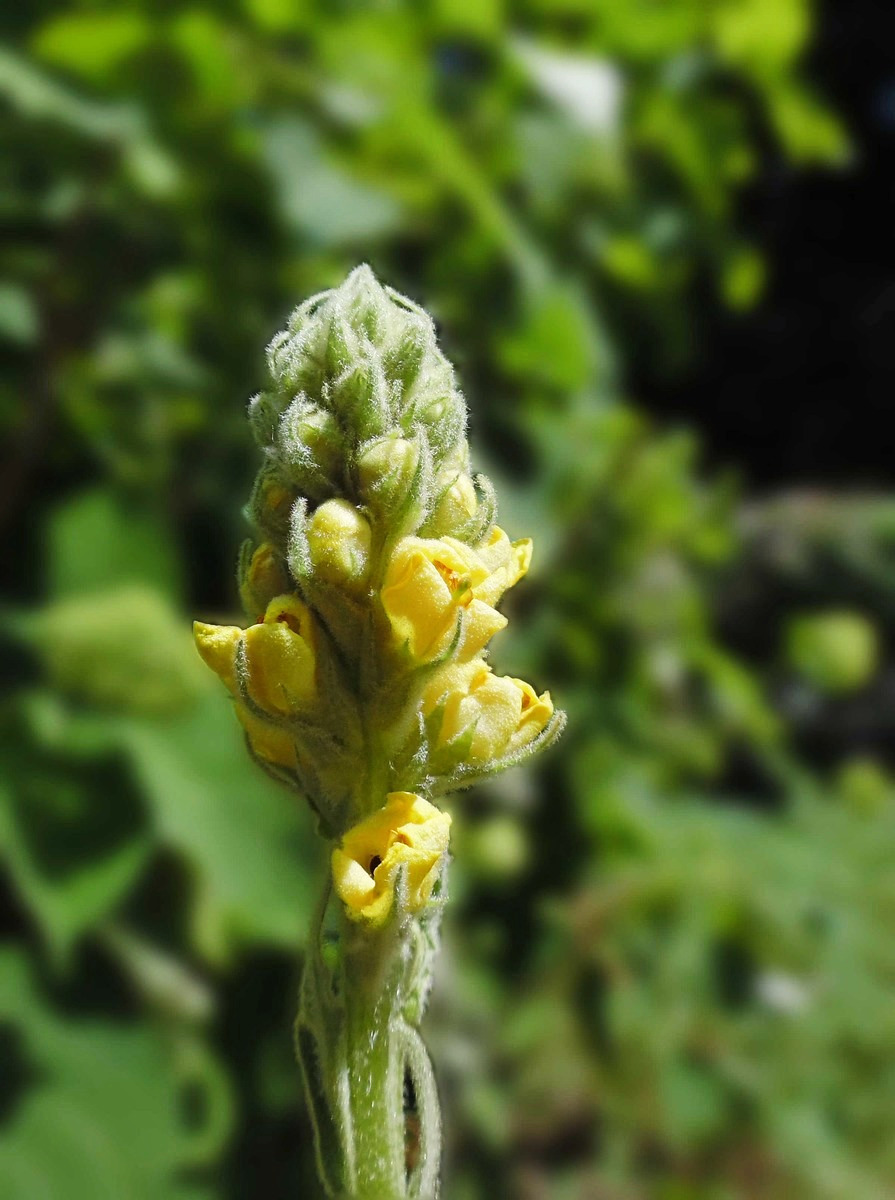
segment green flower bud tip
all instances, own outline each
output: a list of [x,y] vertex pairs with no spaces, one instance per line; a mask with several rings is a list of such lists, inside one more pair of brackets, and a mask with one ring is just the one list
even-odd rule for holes
[[307,400],[305,396],[298,396],[282,414],[273,442],[277,460],[287,478],[303,491],[316,497],[321,493],[332,492],[339,473],[343,450],[341,434],[337,420],[331,413]]
[[443,494],[432,513],[429,527],[435,535],[460,535],[476,514],[478,503],[478,498],[473,481],[467,473],[460,474]]
[[[312,402],[339,415],[346,440],[354,443],[396,427],[408,437],[419,422],[435,427],[448,420],[453,443],[465,422],[465,404],[455,384],[452,367],[438,349],[431,318],[405,298],[379,284],[369,267],[361,266],[351,273],[341,287],[320,294],[294,311],[287,330],[275,337],[267,352],[273,386],[269,393],[281,413],[300,391]],[[269,428],[269,419],[259,417],[258,425]]]
[[[368,443],[358,456],[356,470],[359,492],[364,501],[381,514],[398,513],[402,510],[418,477],[420,465],[421,448],[418,439],[411,440],[394,434]],[[422,506],[418,515],[422,517]]]

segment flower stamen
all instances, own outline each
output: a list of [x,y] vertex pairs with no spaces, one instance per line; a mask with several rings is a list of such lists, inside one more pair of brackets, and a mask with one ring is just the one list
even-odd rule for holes
[[460,590],[464,582],[459,574],[449,566],[438,559],[433,559],[433,565],[440,575],[448,587],[452,594]]
[[297,618],[294,614],[287,611],[280,611],[274,619],[276,622],[285,624],[293,633],[301,635],[302,631]]

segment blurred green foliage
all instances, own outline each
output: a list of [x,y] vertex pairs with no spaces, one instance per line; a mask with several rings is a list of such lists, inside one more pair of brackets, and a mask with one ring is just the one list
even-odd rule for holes
[[474,448],[498,484],[510,533],[535,535],[536,566],[496,657],[554,690],[571,717],[569,735],[539,776],[519,773],[455,802],[454,904],[430,1025],[448,1117],[450,1199],[881,1200],[895,1189],[894,792],[882,749],[894,723],[884,638],[895,620],[895,499],[791,495],[744,506],[730,480],[705,480],[692,435],[655,430],[621,395],[626,363],[645,354],[667,375],[698,352],[691,319],[700,304],[753,305],[772,267],[738,227],[737,196],[771,153],[795,166],[847,163],[847,137],[804,75],[813,14],[805,0],[549,0],[360,4],[282,0],[64,5],[47,1],[9,10],[0,58],[0,204],[9,237],[0,250],[1,429],[0,516],[5,536],[0,815],[4,945],[0,954],[0,1194],[9,1200],[290,1197],[317,1194],[308,1124],[291,1055],[290,1026],[301,945],[323,858],[309,819],[250,766],[225,698],[204,678],[186,634],[188,616],[236,613],[233,565],[254,464],[243,404],[262,381],[262,350],[293,304],[363,261],[434,311],[471,400]]

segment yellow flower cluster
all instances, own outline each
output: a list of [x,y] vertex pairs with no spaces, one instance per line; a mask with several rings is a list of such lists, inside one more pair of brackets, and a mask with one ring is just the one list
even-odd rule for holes
[[[536,739],[554,716],[549,692],[539,695],[523,680],[495,675],[482,656],[488,641],[508,623],[496,607],[502,595],[527,572],[531,557],[531,541],[513,542],[495,525],[482,544],[474,548],[454,538],[403,537],[392,548],[379,593],[381,609],[403,672],[434,665],[417,705],[431,726],[430,767],[437,772],[439,757],[455,751],[466,768],[499,769]],[[267,607],[257,622],[248,628],[195,623],[195,638],[201,656],[226,684],[254,755],[268,765],[295,772],[299,766],[295,723],[325,708],[327,698],[318,694],[319,630],[314,612],[289,590],[267,599],[289,579],[272,546],[263,543],[254,553],[245,581],[250,596]],[[447,849],[449,818],[412,793],[393,792],[384,807],[349,830],[332,858],[336,888],[351,915],[375,925],[391,912],[398,867],[406,866],[407,904],[411,912],[427,901],[440,857]],[[368,525],[346,501],[327,501],[309,521],[309,548],[327,582],[357,589],[369,547]]]

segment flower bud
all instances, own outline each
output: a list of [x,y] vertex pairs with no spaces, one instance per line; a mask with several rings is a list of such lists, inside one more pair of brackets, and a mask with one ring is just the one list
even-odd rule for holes
[[392,911],[399,871],[404,868],[406,888],[403,898],[407,913],[419,912],[429,901],[448,847],[451,817],[411,792],[396,792],[388,794],[385,806],[346,832],[339,847],[332,852],[332,870],[334,887],[351,919],[375,925],[383,924]]
[[477,589],[487,582],[488,571],[469,547],[452,539],[435,540],[409,537],[399,541],[389,562],[381,592],[381,600],[397,646],[402,646],[412,661],[422,663],[434,661],[448,649],[461,621],[457,652],[465,661],[478,653],[492,636],[507,625],[506,618],[478,597]]
[[240,564],[240,590],[244,605],[248,614],[262,621],[262,615],[273,598],[289,591],[292,586],[288,572],[274,546],[266,541],[252,551],[251,542],[247,542],[243,560]]
[[476,513],[478,506],[478,497],[472,478],[464,471],[454,481],[442,494],[426,524],[426,531],[436,536],[452,535],[460,537]]
[[274,467],[268,464],[261,470],[256,478],[247,511],[254,525],[263,532],[267,540],[276,543],[282,542],[288,534],[292,507],[296,497],[296,491],[284,482]]
[[303,395],[294,399],[281,417],[276,436],[276,456],[285,476],[306,495],[321,498],[331,494],[335,489],[343,453],[342,437],[337,421],[331,413],[307,400]]
[[276,397],[268,393],[260,393],[252,398],[249,403],[248,410],[250,425],[257,444],[263,449],[267,448],[273,443],[282,410]]
[[448,649],[461,621],[456,653],[457,661],[467,662],[481,651],[493,635],[505,627],[508,620],[494,608],[503,593],[525,575],[530,559],[531,541],[510,542],[504,531],[495,526],[486,542],[476,550],[451,537],[439,539],[408,537],[397,542],[388,564],[381,592],[381,601],[396,641],[417,662],[431,662]]
[[312,617],[307,607],[293,595],[285,594],[271,600],[262,622],[249,627],[243,634],[248,691],[251,698],[261,709],[286,716],[307,710],[315,700],[316,692],[315,666],[316,662]]
[[381,513],[393,513],[401,510],[417,475],[420,456],[419,442],[393,435],[378,439],[366,445],[357,458],[357,478],[361,496],[372,508]]
[[397,383],[401,389],[402,396],[410,391],[416,383],[427,361],[433,359],[437,351],[432,322],[426,313],[408,313],[398,335],[383,350],[383,360],[387,377]]
[[372,343],[381,341],[391,314],[392,302],[368,265],[362,264],[351,272],[340,290],[340,302],[353,328],[361,330]]
[[[293,734],[286,728],[266,720],[246,706],[241,697],[236,668],[236,652],[244,631],[236,626],[217,626],[195,621],[194,626],[195,643],[203,660],[222,680],[235,701],[235,713],[245,733],[252,754],[268,766],[294,771],[298,764]],[[258,646],[254,654],[257,678]],[[313,665],[310,666],[310,680],[313,687]],[[253,701],[260,694],[256,686]],[[260,624],[251,628],[263,628]]]
[[364,585],[369,565],[372,532],[368,521],[348,500],[328,500],[317,508],[307,523],[306,536],[312,569],[318,580],[338,586],[361,589]]
[[288,729],[271,724],[253,714],[243,704],[236,704],[236,715],[244,731],[252,754],[265,765],[295,771],[298,763],[294,736]]
[[330,385],[330,402],[357,439],[361,440],[383,433],[387,425],[388,401],[388,390],[380,359],[372,350],[360,356],[356,362]]

